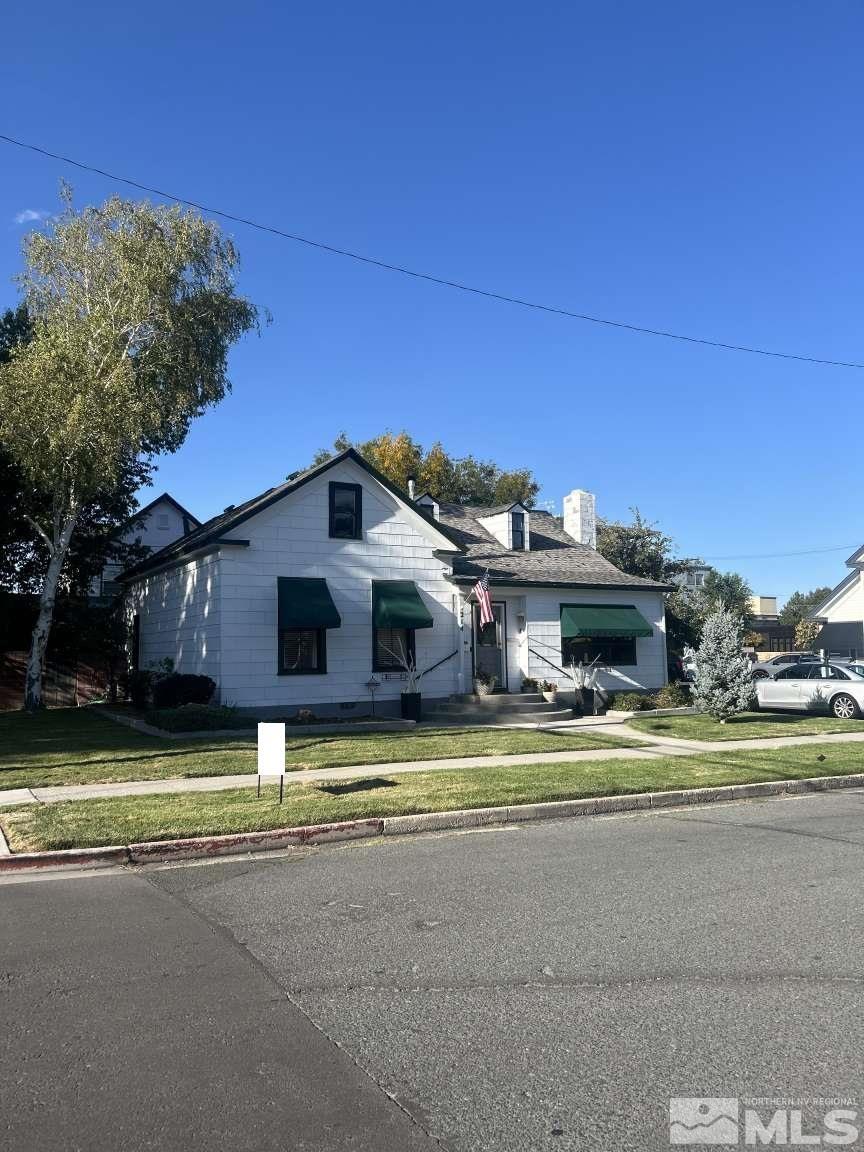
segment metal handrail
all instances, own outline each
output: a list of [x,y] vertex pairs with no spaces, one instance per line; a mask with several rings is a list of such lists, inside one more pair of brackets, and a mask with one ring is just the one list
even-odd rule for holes
[[447,656],[446,656],[430,667],[418,675],[417,680],[421,679],[426,675],[433,671],[453,657],[458,655],[459,651],[458,648]]

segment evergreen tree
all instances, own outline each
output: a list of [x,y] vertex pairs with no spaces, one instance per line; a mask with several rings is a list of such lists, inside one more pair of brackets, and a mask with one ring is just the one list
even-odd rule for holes
[[695,652],[696,678],[693,688],[694,704],[723,724],[728,718],[753,708],[756,694],[751,675],[751,664],[743,650],[744,623],[741,617],[722,605],[707,617],[703,626],[701,642]]

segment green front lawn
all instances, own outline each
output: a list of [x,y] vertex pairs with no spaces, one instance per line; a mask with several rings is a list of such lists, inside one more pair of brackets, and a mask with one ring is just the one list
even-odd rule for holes
[[722,725],[707,715],[697,714],[658,717],[638,716],[627,722],[629,726],[657,737],[672,737],[691,740],[718,741],[804,735],[821,735],[830,733],[855,732],[864,735],[864,720],[839,720],[832,717],[800,713],[782,713],[750,712],[734,717]]
[[775,750],[729,752],[646,760],[618,760],[458,770],[376,776],[358,781],[286,786],[284,805],[276,803],[276,787],[270,784],[259,801],[253,787],[213,793],[192,793],[98,799],[0,810],[0,823],[14,851],[59,849],[269,829],[389,815],[560,800],[574,798],[861,772],[864,762],[861,744],[830,744]]
[[[241,774],[256,772],[256,744],[246,736],[178,740],[147,736],[106,718],[93,708],[47,710],[33,717],[21,712],[0,713],[0,789],[59,785]],[[585,732],[547,732],[483,728],[461,729],[421,728],[411,731],[286,736],[288,769],[292,770],[486,755],[585,750],[631,746],[638,741]]]

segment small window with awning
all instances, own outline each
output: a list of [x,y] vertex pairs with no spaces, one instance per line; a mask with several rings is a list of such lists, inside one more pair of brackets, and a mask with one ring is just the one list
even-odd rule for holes
[[653,629],[634,605],[561,604],[560,611],[562,664],[595,662],[617,667],[637,665],[636,638],[653,636]]
[[413,581],[372,581],[373,648],[373,671],[400,671],[406,662],[413,666],[415,662],[415,630],[434,626],[434,620]]
[[297,675],[320,674],[326,672],[326,633],[328,629],[341,627],[341,619],[324,578],[295,578],[279,577],[277,581],[278,609],[278,670],[280,675]]

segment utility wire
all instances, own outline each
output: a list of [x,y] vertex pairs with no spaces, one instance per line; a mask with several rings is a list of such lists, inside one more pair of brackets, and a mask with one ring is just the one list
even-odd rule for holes
[[1,133],[1,141],[108,179],[215,216],[322,251],[385,270],[492,300],[571,319],[692,344],[775,358],[850,369],[864,369],[864,363],[826,359],[707,339],[577,312],[473,286],[454,280],[422,272],[319,241],[191,200]]
[[726,560],[740,560],[767,559],[802,556],[828,553],[838,551],[856,550],[861,545],[845,545],[796,551],[760,554],[740,554],[717,556],[706,556],[702,559],[715,561]]

